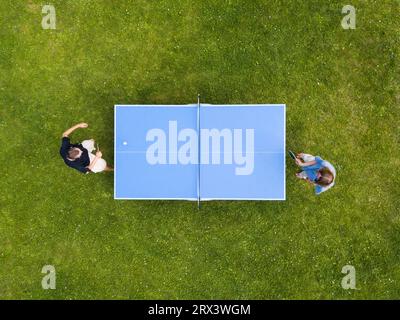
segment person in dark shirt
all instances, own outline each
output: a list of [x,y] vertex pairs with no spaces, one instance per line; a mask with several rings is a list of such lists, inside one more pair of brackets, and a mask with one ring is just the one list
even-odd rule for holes
[[[74,131],[79,128],[87,128],[89,124],[85,123],[79,123],[69,129],[63,133],[62,137],[62,141],[60,150],[60,154],[64,161],[66,165],[79,171],[82,173],[96,172],[107,171],[113,171],[113,169],[107,166],[106,162],[102,158],[102,154],[98,149],[95,155],[91,154],[82,144],[72,144],[70,141],[69,135]],[[93,144],[94,140],[87,140],[87,145]]]

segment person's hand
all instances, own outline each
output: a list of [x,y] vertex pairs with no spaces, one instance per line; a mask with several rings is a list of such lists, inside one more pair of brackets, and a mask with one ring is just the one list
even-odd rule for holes
[[97,151],[96,153],[96,157],[101,158],[102,156],[102,152],[101,151]]
[[88,126],[88,124],[86,123],[79,123],[78,126],[80,128],[87,128]]
[[297,165],[301,166],[302,162],[300,159],[296,158],[295,161]]

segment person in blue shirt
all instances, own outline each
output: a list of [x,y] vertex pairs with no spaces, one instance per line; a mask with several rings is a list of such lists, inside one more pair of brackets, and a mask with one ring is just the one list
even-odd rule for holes
[[295,175],[299,178],[305,180],[311,183],[315,186],[315,193],[320,194],[326,191],[335,185],[336,171],[332,164],[318,156],[313,156],[309,154],[301,153],[297,155],[295,160],[297,165],[303,170]]

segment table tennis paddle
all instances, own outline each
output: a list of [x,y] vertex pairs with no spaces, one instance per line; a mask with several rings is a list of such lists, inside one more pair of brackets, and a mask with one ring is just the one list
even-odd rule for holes
[[294,152],[290,150],[288,152],[290,157],[294,160],[296,159],[296,156]]

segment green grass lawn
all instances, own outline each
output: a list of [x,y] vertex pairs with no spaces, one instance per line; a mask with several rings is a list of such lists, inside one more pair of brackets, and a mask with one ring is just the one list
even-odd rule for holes
[[[100,298],[159,299],[224,298],[239,299],[341,299],[400,298],[400,194],[399,190],[400,142],[400,50],[400,2],[396,0],[351,0],[357,11],[357,30],[343,30],[341,8],[349,2],[330,0],[198,0],[121,1],[101,0],[53,0],[57,15],[57,30],[43,30],[41,26],[43,0],[1,0],[0,6],[0,299],[93,299]],[[183,104],[196,102],[198,92],[206,103],[287,103],[287,148],[320,155],[333,163],[338,171],[337,186],[320,196],[315,196],[311,187],[294,178],[296,167],[289,162],[287,168],[287,200],[283,202],[216,201],[204,203],[199,212],[195,203],[180,201],[113,201],[113,174],[83,175],[65,166],[58,153],[62,131],[78,122],[87,121],[90,127],[72,134],[74,142],[93,136],[100,144],[105,159],[113,163],[113,104]],[[54,265],[57,273],[57,290],[43,290],[41,269],[46,264]],[[341,289],[342,267],[348,263],[356,268],[357,290]]]

